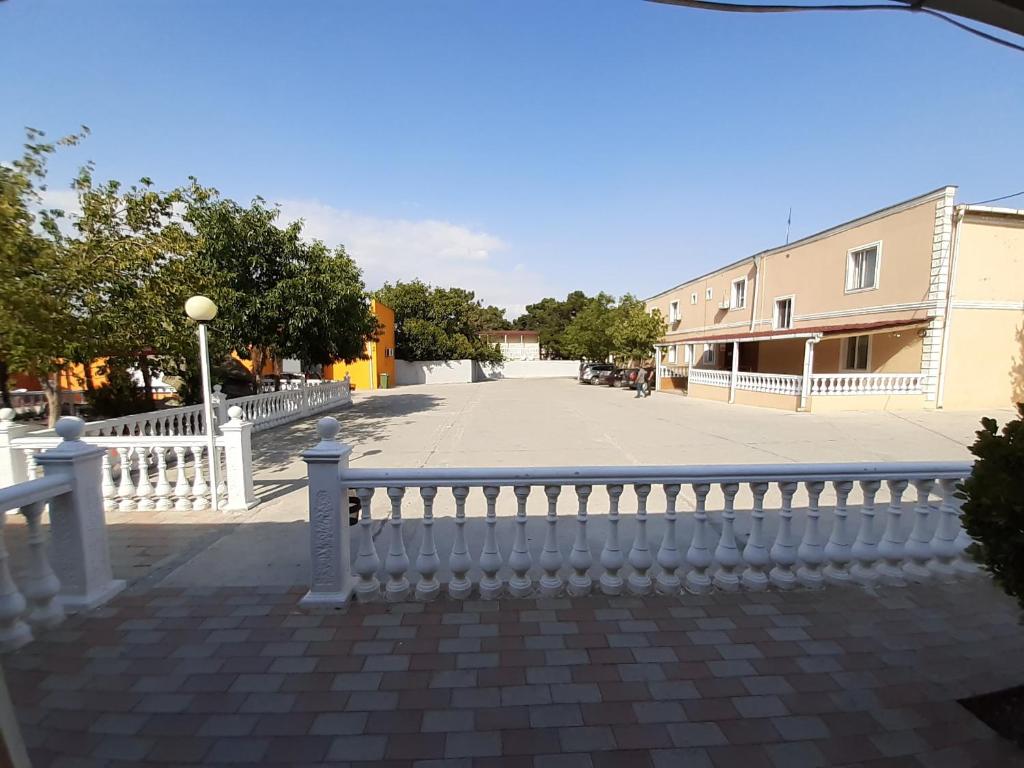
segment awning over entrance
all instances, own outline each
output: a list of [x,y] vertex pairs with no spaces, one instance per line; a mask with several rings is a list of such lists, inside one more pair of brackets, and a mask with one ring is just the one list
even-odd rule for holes
[[930,321],[930,317],[917,320],[890,320],[865,323],[851,323],[816,326],[782,330],[778,329],[732,334],[714,334],[670,340],[663,340],[660,345],[670,344],[719,343],[766,341],[793,339],[801,339],[830,336],[834,337],[866,334],[884,330],[893,331],[923,327]]

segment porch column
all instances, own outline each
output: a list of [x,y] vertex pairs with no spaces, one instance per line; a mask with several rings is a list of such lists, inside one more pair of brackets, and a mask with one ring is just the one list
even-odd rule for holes
[[655,358],[656,368],[655,387],[655,391],[660,391],[660,382],[663,374],[662,353],[664,351],[665,347],[661,345],[655,345]]
[[739,342],[734,340],[733,345],[732,364],[730,380],[729,403],[733,403],[735,399],[736,381],[738,371],[739,359]]
[[807,409],[810,395],[811,379],[813,372],[814,347],[821,337],[819,336],[809,338],[805,340],[805,345],[800,397],[799,401],[798,410],[803,411]]

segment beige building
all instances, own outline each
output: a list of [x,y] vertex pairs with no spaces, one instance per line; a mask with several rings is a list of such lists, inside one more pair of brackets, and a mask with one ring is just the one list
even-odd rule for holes
[[480,338],[492,344],[497,344],[505,360],[541,360],[541,355],[538,332],[525,330],[495,330],[480,332]]
[[659,349],[658,389],[709,399],[795,410],[909,409],[920,408],[977,409],[1006,406],[1024,399],[1024,210],[954,204],[956,187],[944,187],[796,241],[737,261],[647,299],[648,310],[659,309],[669,324]]

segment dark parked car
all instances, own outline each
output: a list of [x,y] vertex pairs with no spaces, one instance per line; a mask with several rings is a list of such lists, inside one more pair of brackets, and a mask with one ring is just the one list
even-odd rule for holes
[[635,389],[637,382],[637,376],[642,372],[652,384],[653,389],[653,377],[654,367],[647,367],[645,368],[632,368],[622,369],[615,385],[622,388]]
[[625,368],[615,369],[609,378],[608,385],[613,387],[622,388],[630,386],[630,376],[631,372],[635,372],[636,369]]
[[598,383],[598,376],[602,374],[607,375],[615,368],[610,364],[588,364],[583,367],[580,376],[580,383],[587,384],[593,384]]

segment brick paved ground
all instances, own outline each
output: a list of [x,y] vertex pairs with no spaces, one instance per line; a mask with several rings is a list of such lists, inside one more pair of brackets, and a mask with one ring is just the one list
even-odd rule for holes
[[3,661],[36,768],[87,765],[279,764],[348,766],[744,766],[892,765],[1007,766],[1024,763],[1021,755],[954,702],[956,698],[1024,682],[1024,637],[1014,605],[980,577],[953,586],[917,586],[868,594],[854,588],[819,593],[715,595],[705,598],[607,598],[357,606],[346,614],[306,615],[296,608],[301,589],[136,590],[90,616],[75,618]]

